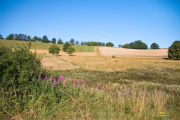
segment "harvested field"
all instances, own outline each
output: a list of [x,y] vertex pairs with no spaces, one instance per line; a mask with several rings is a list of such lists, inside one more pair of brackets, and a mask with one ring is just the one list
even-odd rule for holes
[[145,50],[141,49],[134,49],[120,48],[104,47],[99,47],[100,53],[104,56],[111,56],[116,55],[118,57],[123,57],[138,58],[158,58],[156,57],[161,58],[167,58],[168,56],[168,49],[143,49]]

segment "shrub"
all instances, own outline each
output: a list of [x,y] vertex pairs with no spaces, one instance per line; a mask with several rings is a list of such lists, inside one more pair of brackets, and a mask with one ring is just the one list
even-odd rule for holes
[[31,45],[31,41],[28,46],[20,47],[19,48],[14,50],[15,51],[8,50],[8,49],[4,47],[0,47],[0,54],[1,52],[0,59],[0,82],[0,87],[6,89],[15,87],[16,88],[24,86],[30,82],[32,78],[40,72],[41,68],[40,58],[38,58],[36,57],[36,53],[33,53],[29,51]]
[[168,57],[171,58],[178,58],[176,59],[180,58],[180,41],[174,41],[174,43],[170,46],[172,47],[169,47],[168,53]]
[[124,48],[130,48],[129,44],[125,44],[121,46]]
[[68,54],[70,54],[70,57],[71,55],[75,50],[76,49],[71,46],[69,46],[67,50]]
[[116,58],[116,55],[113,55],[112,58]]
[[159,45],[156,43],[152,43],[150,48],[153,49],[159,49]]
[[114,47],[113,46],[115,45],[111,42],[109,42],[105,44],[107,45],[106,46]]
[[49,47],[49,53],[52,53],[54,55],[55,54],[59,54],[60,49],[57,45],[53,44]]
[[68,47],[70,46],[69,42],[66,42],[63,46],[63,51],[66,52],[67,52]]

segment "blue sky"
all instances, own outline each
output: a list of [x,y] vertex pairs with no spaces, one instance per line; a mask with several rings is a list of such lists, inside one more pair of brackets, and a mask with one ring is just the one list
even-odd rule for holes
[[167,48],[176,40],[180,40],[180,0],[0,0],[0,33],[4,38],[11,34],[17,34],[21,33],[26,35],[42,37],[43,35],[47,35],[48,39],[51,40],[55,37],[56,39],[61,38],[63,42],[70,41],[71,38],[80,42],[90,41],[103,42],[113,42],[116,48],[120,43],[121,45],[132,42],[136,40],[141,40],[149,46],[154,42],[158,43],[161,48]]

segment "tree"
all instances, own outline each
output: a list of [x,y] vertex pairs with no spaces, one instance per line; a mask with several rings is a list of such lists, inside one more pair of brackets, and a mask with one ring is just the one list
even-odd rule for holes
[[71,55],[75,50],[75,48],[74,48],[70,45],[67,50],[68,54],[70,54],[70,57]]
[[105,43],[102,43],[102,46],[105,46]]
[[130,48],[129,44],[125,44],[121,46],[124,48]]
[[54,55],[55,54],[59,54],[60,49],[57,45],[53,44],[49,47],[49,53],[52,53]]
[[4,39],[1,34],[0,35],[0,39]]
[[78,45],[79,43],[79,41],[77,39],[75,43]]
[[56,43],[56,38],[53,38],[52,41],[54,43]]
[[174,43],[170,46],[172,47],[169,47],[168,53],[168,57],[171,58],[178,58],[176,59],[180,58],[180,41],[176,40],[178,41],[174,41]]
[[34,35],[33,40],[37,41],[35,40],[38,40],[38,38],[39,37],[35,36]]
[[130,48],[135,49],[147,49],[148,48],[147,45],[140,40],[136,40],[138,41],[132,42],[129,44]]
[[123,46],[121,45],[120,43],[118,46],[119,48]]
[[36,40],[41,41],[41,37],[40,37]]
[[152,43],[150,48],[153,49],[159,49],[159,45],[155,43]]
[[11,34],[7,36],[6,39],[7,40],[13,40],[14,38],[14,34]]
[[113,46],[115,45],[111,42],[109,42],[105,44],[107,45],[106,46],[114,47]]
[[60,37],[57,43],[59,44],[63,44],[62,39],[61,41]]
[[63,46],[63,51],[66,52],[67,52],[68,47],[70,46],[69,42],[66,42]]
[[73,46],[74,44],[74,39],[71,39],[70,42]]
[[28,37],[29,41],[31,38],[29,34]]
[[50,42],[49,41],[46,35],[43,36],[41,41],[46,43]]

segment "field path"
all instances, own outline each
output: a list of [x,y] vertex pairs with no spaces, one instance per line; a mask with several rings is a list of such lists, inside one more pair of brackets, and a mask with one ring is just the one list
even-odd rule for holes
[[106,47],[99,47],[100,53],[104,56],[111,56],[116,55],[118,57],[129,57],[134,58],[132,57],[141,58],[151,58],[160,57],[164,58],[162,57],[167,58],[168,56],[168,49],[143,49],[145,50],[141,49],[132,49],[122,48]]

